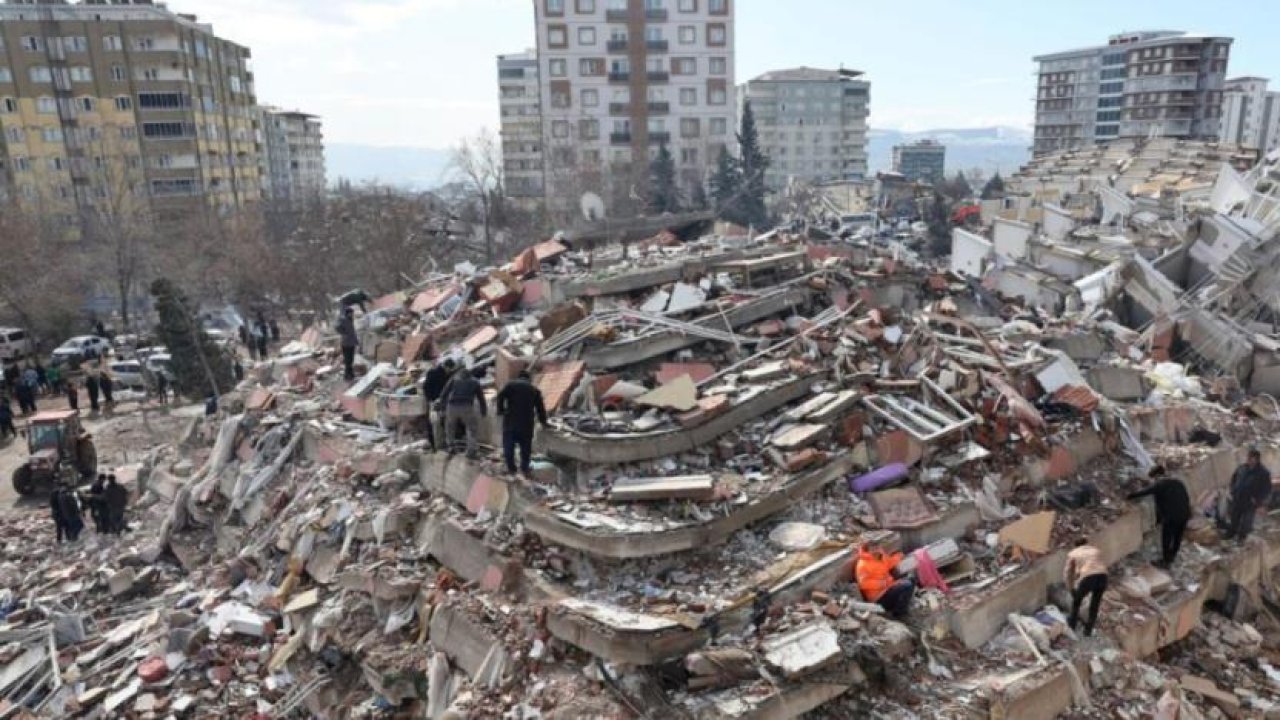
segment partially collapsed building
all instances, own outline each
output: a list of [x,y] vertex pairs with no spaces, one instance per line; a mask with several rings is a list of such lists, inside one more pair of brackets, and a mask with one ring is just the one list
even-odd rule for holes
[[[1220,542],[1210,517],[1246,447],[1257,444],[1269,468],[1280,462],[1273,440],[1280,412],[1268,394],[1275,360],[1274,157],[1252,165],[1228,149],[1161,140],[1040,161],[1020,174],[982,232],[957,231],[949,267],[939,267],[894,244],[831,241],[824,232],[752,234],[699,217],[665,219],[667,229],[625,246],[563,236],[536,243],[499,268],[461,266],[374,302],[360,319],[359,380],[344,384],[327,323],[310,328],[272,360],[258,364],[216,417],[193,421],[181,446],[159,448],[142,464],[136,486],[145,520],[125,555],[92,539],[66,557],[50,557],[25,533],[10,533],[0,574],[7,591],[1,691],[11,706],[44,716],[157,717],[197,712],[275,717],[846,718],[1252,717],[1280,711],[1272,568],[1280,564],[1280,532],[1267,523],[1245,544]],[[421,372],[446,357],[461,361],[493,391],[524,368],[532,372],[553,419],[538,435],[531,479],[506,474],[491,449],[472,459],[427,448]],[[1157,462],[1185,480],[1197,510],[1181,560],[1168,571],[1151,566],[1152,508],[1125,499]],[[1097,639],[1079,639],[1064,622],[1061,576],[1067,546],[1083,536],[1101,549],[1113,573]],[[868,542],[907,553],[897,571],[925,578],[906,622],[891,621],[850,582],[857,546]],[[497,420],[480,428],[486,449],[498,440]]]

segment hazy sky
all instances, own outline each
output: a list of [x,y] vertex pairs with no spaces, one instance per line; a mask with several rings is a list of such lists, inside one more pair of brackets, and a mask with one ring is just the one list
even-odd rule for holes
[[[1229,73],[1280,77],[1280,3],[1257,0],[980,0],[901,0],[896,2],[853,0],[736,0],[737,83],[771,69],[803,65],[862,69],[872,81],[871,126],[910,130],[999,124],[1029,126],[1032,107],[1032,55],[1104,42],[1108,34],[1125,30],[1163,28],[1234,36]],[[330,142],[441,148],[482,127],[496,128],[498,120],[495,55],[533,47],[533,0],[168,0],[174,11],[196,13],[221,35],[252,47],[259,100],[322,115]]]

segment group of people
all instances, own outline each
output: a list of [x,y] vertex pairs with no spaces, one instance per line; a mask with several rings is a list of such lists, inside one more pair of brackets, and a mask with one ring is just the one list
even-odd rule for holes
[[[1213,511],[1224,539],[1243,543],[1252,530],[1255,516],[1266,509],[1272,486],[1272,474],[1261,462],[1261,452],[1251,447],[1245,463],[1235,469],[1229,484],[1224,509]],[[1082,536],[1068,554],[1063,572],[1063,581],[1071,597],[1068,625],[1074,631],[1080,624],[1081,611],[1085,609],[1083,632],[1086,637],[1091,636],[1097,623],[1102,598],[1108,587],[1108,568],[1103,551]],[[1182,480],[1172,476],[1160,465],[1149,470],[1150,485],[1128,495],[1128,499],[1135,500],[1150,496],[1154,501],[1157,522],[1160,526],[1160,558],[1153,564],[1164,569],[1172,567],[1178,555],[1186,528],[1193,516],[1190,494]],[[864,599],[880,604],[892,617],[901,618],[908,614],[915,587],[911,577],[895,577],[894,572],[903,556],[872,545],[860,547],[855,567],[855,579]]]
[[128,529],[125,517],[128,494],[126,489],[118,481],[114,474],[99,474],[87,492],[82,494],[69,487],[61,486],[51,492],[49,502],[52,519],[55,525],[58,543],[76,542],[85,526],[83,512],[87,508],[94,523],[96,532],[100,534],[120,534]]
[[[475,372],[452,359],[447,359],[429,369],[423,379],[423,391],[428,407],[427,429],[428,439],[433,450],[439,449],[435,424],[431,418],[432,411],[442,421],[439,428],[440,442],[451,452],[458,452],[460,439],[468,457],[476,457],[481,419],[487,417],[488,407],[483,388]],[[541,391],[533,384],[531,374],[526,370],[522,370],[504,385],[496,396],[496,412],[503,420],[503,457],[508,472],[529,474],[532,460],[532,444],[536,424],[547,425],[547,413]]]
[[60,393],[63,382],[61,369],[55,366],[46,368],[37,358],[24,365],[20,365],[16,362],[11,362],[6,365],[0,378],[0,395],[17,400],[20,412],[25,415],[37,413],[37,400],[41,395]]
[[259,311],[251,324],[241,324],[238,329],[241,342],[246,346],[251,359],[266,360],[269,355],[269,344],[280,340],[281,332],[277,321],[273,318],[268,320],[264,313]]

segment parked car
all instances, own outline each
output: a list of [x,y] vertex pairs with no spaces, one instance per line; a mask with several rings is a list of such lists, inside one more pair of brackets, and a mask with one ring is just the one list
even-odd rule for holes
[[85,361],[105,357],[110,354],[111,344],[106,338],[95,336],[78,336],[70,339],[54,350],[52,354],[51,363],[55,366],[69,365],[75,368]]
[[171,356],[166,352],[152,354],[145,359],[144,364],[148,372],[154,375],[163,374],[171,383],[174,379],[171,364]]
[[0,360],[16,360],[30,355],[33,349],[30,337],[23,329],[0,327]]
[[114,386],[141,389],[145,389],[146,385],[142,363],[135,360],[125,360],[110,363],[108,367],[112,376]]

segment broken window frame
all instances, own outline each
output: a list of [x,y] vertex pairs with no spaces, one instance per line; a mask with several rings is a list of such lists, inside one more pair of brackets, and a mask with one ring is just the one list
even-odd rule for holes
[[[928,443],[963,429],[975,423],[977,418],[941,388],[925,376],[919,377],[921,399],[885,393],[872,394],[863,398],[863,405],[888,422],[905,431],[918,441]],[[959,417],[951,417],[929,402],[932,398],[940,398],[946,408],[957,413]]]

